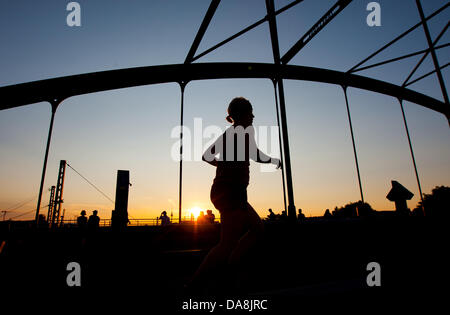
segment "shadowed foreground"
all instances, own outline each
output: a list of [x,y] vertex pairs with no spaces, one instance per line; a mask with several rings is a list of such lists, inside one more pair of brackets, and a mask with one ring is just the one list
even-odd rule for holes
[[[50,231],[45,229],[5,231],[6,225],[2,226],[1,241],[6,240],[0,258],[1,290],[9,295],[38,296],[47,299],[58,294],[60,302],[94,295],[109,305],[144,306],[149,309],[162,308],[166,310],[182,311],[181,304],[194,294],[196,300],[224,300],[233,297],[241,299],[266,298],[272,311],[282,308],[302,309],[307,305],[317,307],[350,307],[362,302],[368,305],[383,307],[387,305],[412,308],[416,303],[425,304],[438,302],[438,286],[443,280],[448,259],[444,258],[445,244],[443,239],[445,223],[432,221],[428,218],[391,216],[340,220],[316,220],[294,225],[284,222],[265,222],[265,238],[259,247],[250,254],[242,266],[241,286],[238,291],[231,282],[226,266],[221,267],[215,274],[207,288],[200,292],[184,292],[183,285],[194,272],[210,248],[216,244],[219,237],[220,225],[175,225],[164,227],[140,227],[130,228],[125,232],[114,234],[109,230],[101,229],[96,233],[83,236],[78,230],[71,229]],[[69,273],[65,268],[69,262],[78,262],[81,266],[81,288],[67,287],[66,278]],[[369,273],[366,269],[368,262],[378,262],[381,267],[381,287],[367,287],[366,278]]]

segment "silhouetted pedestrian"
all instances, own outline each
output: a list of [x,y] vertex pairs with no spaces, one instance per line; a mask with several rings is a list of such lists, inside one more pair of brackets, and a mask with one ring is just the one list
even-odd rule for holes
[[214,224],[215,220],[215,216],[212,211],[213,210],[207,210],[207,215],[205,217],[207,222],[213,224]]
[[94,210],[92,215],[90,216],[88,221],[87,224],[90,231],[96,231],[99,227],[100,219],[98,215],[97,216],[98,212],[97,210]]
[[305,216],[302,212],[302,210],[300,207],[298,210],[298,220],[299,222],[303,222],[305,220]]
[[170,224],[171,223],[170,219],[167,215],[167,212],[165,211],[164,210],[161,214],[160,218],[161,222],[161,226],[166,226]]
[[270,220],[274,220],[276,219],[276,215],[274,214],[272,209],[270,208],[268,209],[269,213],[268,218]]
[[84,210],[82,210],[80,214],[81,214],[77,219],[77,223],[78,227],[82,230],[86,229],[88,220],[87,222],[86,211]]
[[197,223],[200,224],[205,224],[206,222],[206,218],[203,211],[200,211],[198,216],[197,219]]

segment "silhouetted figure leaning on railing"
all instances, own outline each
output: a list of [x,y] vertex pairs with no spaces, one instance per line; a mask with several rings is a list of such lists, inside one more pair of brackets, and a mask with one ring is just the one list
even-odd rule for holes
[[221,264],[228,262],[232,275],[236,277],[235,281],[239,281],[237,268],[244,254],[248,252],[255,244],[262,235],[263,225],[259,216],[253,208],[247,201],[247,187],[249,183],[249,160],[251,159],[260,163],[272,163],[281,168],[281,160],[269,157],[258,149],[255,142],[254,129],[252,125],[254,116],[252,106],[247,99],[240,97],[232,100],[228,108],[227,121],[233,124],[206,150],[203,156],[203,160],[216,167],[216,176],[213,182],[210,194],[211,201],[220,212],[221,220],[221,234],[219,242],[207,255],[191,280],[185,287],[190,288],[201,288],[210,274]]
[[267,215],[267,219],[271,221],[275,220],[276,219],[276,215],[275,214],[271,208],[269,208],[268,211],[269,211],[269,215]]
[[93,232],[98,230],[99,228],[100,219],[98,215],[97,216],[98,212],[97,210],[94,210],[93,213],[89,218],[87,222],[87,224],[89,231]]
[[215,220],[215,216],[212,211],[213,210],[207,210],[207,215],[205,216],[206,222],[211,223],[209,224],[214,224]]
[[161,226],[165,226],[170,225],[171,222],[169,217],[167,216],[167,212],[165,211],[164,210],[161,214],[160,218],[161,222]]
[[298,211],[298,217],[297,215],[298,222],[303,222],[305,221],[305,217],[304,213],[303,213],[301,208],[299,208]]
[[87,226],[87,222],[86,211],[84,210],[82,210],[80,214],[81,214],[77,219],[77,224],[80,230],[85,230]]
[[203,211],[200,211],[198,216],[197,219],[197,224],[203,224],[207,223],[206,220],[206,218]]

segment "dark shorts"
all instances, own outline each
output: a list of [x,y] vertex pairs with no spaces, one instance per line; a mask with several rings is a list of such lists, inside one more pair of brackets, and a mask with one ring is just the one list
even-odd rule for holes
[[247,208],[247,186],[242,184],[238,184],[225,182],[215,182],[212,186],[210,196],[212,202],[216,209],[217,209],[221,212],[224,211],[228,211],[243,210]]

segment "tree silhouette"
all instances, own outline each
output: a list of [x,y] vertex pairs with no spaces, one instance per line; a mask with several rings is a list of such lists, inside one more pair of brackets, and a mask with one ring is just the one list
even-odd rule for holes
[[414,214],[419,215],[422,211],[422,207],[424,207],[426,216],[435,217],[449,217],[450,201],[450,187],[444,186],[437,186],[433,189],[431,194],[424,194],[423,199],[423,204],[421,200],[413,211]]
[[339,208],[336,207],[333,212],[333,216],[337,217],[346,218],[351,217],[364,216],[371,215],[374,211],[370,205],[370,204],[360,201],[356,201],[358,202],[352,202],[347,204],[343,207]]

